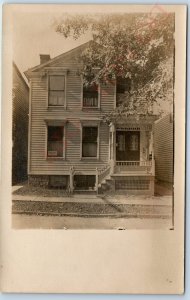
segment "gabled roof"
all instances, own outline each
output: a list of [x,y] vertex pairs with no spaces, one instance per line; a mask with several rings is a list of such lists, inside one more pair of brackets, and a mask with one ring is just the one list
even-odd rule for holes
[[29,87],[26,81],[22,75],[15,62],[13,60],[13,67],[15,71],[22,81],[26,87],[28,90],[29,88]]
[[24,72],[25,76],[28,78],[29,73],[39,71],[45,67],[47,67],[56,62],[59,60],[61,60],[67,56],[70,55],[74,54],[75,52],[79,52],[83,50],[89,46],[89,45],[94,42],[91,40],[87,42],[66,52],[59,55],[42,64],[40,64],[36,66],[31,68]]

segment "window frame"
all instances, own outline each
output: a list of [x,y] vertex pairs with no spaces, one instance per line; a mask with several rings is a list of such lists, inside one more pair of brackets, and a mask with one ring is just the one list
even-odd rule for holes
[[[131,78],[127,77],[128,78],[117,77],[116,80],[116,94],[124,94],[131,91],[131,88],[132,82]],[[129,82],[130,85],[129,90],[126,90],[126,88],[127,84],[125,83],[120,83],[120,86],[126,87],[124,88],[124,92],[122,92],[122,93],[117,91],[119,83],[119,80],[130,80],[130,84]]]
[[[99,148],[100,142],[100,123],[87,123],[81,122],[80,139],[80,156],[81,160],[99,160],[99,156],[100,148],[99,150],[100,146]],[[83,127],[97,127],[97,155],[93,157],[83,157],[82,153],[83,145]]]
[[[65,121],[61,122],[51,121],[50,122],[46,121],[46,137],[45,154],[45,159],[48,160],[65,160],[66,148],[66,123]],[[63,156],[48,156],[48,127],[63,127],[63,136],[62,140],[63,144]]]
[[97,84],[98,90],[98,105],[96,106],[84,106],[83,103],[83,99],[84,93],[83,89],[84,85],[84,80],[82,76],[81,77],[81,108],[85,110],[91,110],[89,109],[95,110],[100,109],[100,98],[101,90],[100,83]]
[[[60,68],[55,69],[47,68],[47,101],[46,105],[48,109],[54,110],[64,108],[62,109],[66,109],[67,107],[67,96],[66,98],[67,92],[67,78],[68,70],[58,69]],[[49,102],[50,83],[50,82],[50,76],[64,76],[65,85],[64,92],[64,104],[62,105],[50,105]]]

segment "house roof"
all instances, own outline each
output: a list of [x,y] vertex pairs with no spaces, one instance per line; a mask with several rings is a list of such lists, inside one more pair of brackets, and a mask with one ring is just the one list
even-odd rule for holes
[[27,78],[29,78],[29,73],[39,71],[39,70],[49,66],[54,63],[66,57],[75,53],[76,52],[81,51],[88,47],[93,41],[91,40],[87,42],[66,52],[53,58],[42,64],[40,64],[34,67],[30,68],[26,71],[24,73]]
[[13,60],[13,67],[17,74],[20,78],[24,84],[27,89],[29,89],[29,87],[27,83],[22,75],[15,62]]

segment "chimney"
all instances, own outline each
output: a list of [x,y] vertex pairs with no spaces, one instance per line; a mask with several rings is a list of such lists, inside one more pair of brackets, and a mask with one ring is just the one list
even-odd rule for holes
[[40,64],[43,64],[51,59],[49,54],[40,54]]

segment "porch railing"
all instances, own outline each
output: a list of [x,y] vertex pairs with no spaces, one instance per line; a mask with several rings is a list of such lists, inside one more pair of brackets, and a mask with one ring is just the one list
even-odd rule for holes
[[116,166],[143,166],[148,167],[152,166],[152,162],[151,160],[149,161],[116,161]]
[[108,165],[104,167],[103,168],[98,170],[98,184],[100,184],[105,178],[109,176],[111,167],[112,166]]
[[154,175],[155,171],[153,170],[155,169],[154,164],[154,160],[149,160],[145,161],[116,161],[116,172],[119,171],[119,172],[124,171],[122,172],[133,171],[140,171],[148,173]]

